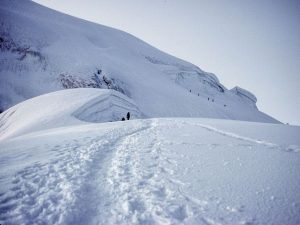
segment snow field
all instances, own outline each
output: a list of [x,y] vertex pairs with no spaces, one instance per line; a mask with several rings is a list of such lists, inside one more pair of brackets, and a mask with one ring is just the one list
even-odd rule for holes
[[[116,140],[120,135],[124,135],[129,131],[112,128],[106,131],[105,135],[93,134],[95,137],[76,135],[68,140],[67,136],[71,129],[66,130],[67,134],[63,132],[63,141],[57,141],[58,136],[51,140],[43,138],[39,145],[39,151],[45,151],[36,155],[37,148],[29,145],[23,153],[27,158],[33,158],[28,164],[23,167],[16,169],[14,166],[18,167],[18,162],[15,162],[13,155],[15,152],[8,151],[2,152],[3,160],[8,166],[8,170],[11,174],[4,175],[5,178],[12,181],[7,182],[6,190],[1,190],[0,201],[1,214],[0,221],[7,222],[14,224],[33,224],[38,223],[45,224],[63,224],[73,220],[73,217],[84,210],[90,214],[93,212],[91,202],[83,201],[87,204],[81,209],[77,208],[80,197],[85,191],[87,184],[91,182],[90,178],[101,163],[103,159],[108,153],[108,146]],[[1,170],[1,175],[6,174],[2,167]],[[29,140],[36,140],[35,134]],[[68,217],[69,213],[75,213],[70,217]],[[12,172],[9,167],[13,170],[17,170],[17,172]],[[45,157],[43,153],[47,153],[48,157]],[[95,196],[91,196],[91,200]],[[101,133],[101,130],[96,130]],[[43,158],[40,161],[39,157]]]
[[[50,129],[31,133],[0,142],[1,156],[0,167],[0,223],[9,224],[182,224],[299,224],[300,196],[298,189],[300,181],[298,176],[300,156],[298,152],[299,137],[299,128],[282,125],[274,125],[264,126],[263,133],[268,130],[269,139],[254,130],[262,124],[206,119],[170,119],[135,120],[123,122],[88,124]],[[281,135],[282,139],[288,140],[294,147],[294,151],[288,151],[283,147],[290,145],[269,137],[277,137],[271,131],[284,130],[285,137]],[[247,138],[244,131],[236,133],[236,128],[241,126],[254,133]]]
[[[110,181],[115,198],[112,202],[117,202],[112,214],[110,224],[248,224],[296,224],[300,221],[298,215],[299,205],[299,195],[297,191],[300,179],[295,180],[298,166],[294,167],[299,161],[299,157],[296,151],[289,152],[280,145],[263,140],[258,141],[222,130],[207,126],[193,120],[173,119],[167,122],[152,123],[152,128],[133,135],[125,139],[117,150],[116,157],[112,164],[111,171],[113,179]],[[143,132],[147,134],[147,139],[142,137]],[[288,186],[276,185],[282,182]],[[289,157],[295,157],[294,161]],[[182,136],[177,133],[182,132]]]
[[7,224],[234,224],[298,224],[300,220],[298,215],[300,210],[299,178],[300,146],[299,127],[281,125],[210,119],[172,118],[122,121],[109,123],[105,122],[116,119],[130,111],[134,119],[143,115],[133,101],[116,91],[92,89],[75,89],[55,92],[34,98],[15,106],[1,114],[0,141],[0,223]]
[[159,137],[157,126],[157,122],[153,121],[148,129],[143,130],[126,137],[117,147],[115,156],[112,161],[110,169],[108,173],[108,181],[111,186],[113,201],[115,204],[109,224],[117,224],[121,223],[136,224],[168,224],[182,222],[187,218],[189,213],[186,205],[181,202],[172,187],[179,182],[170,178],[174,173],[177,168],[176,162],[167,157],[161,146],[161,141]]

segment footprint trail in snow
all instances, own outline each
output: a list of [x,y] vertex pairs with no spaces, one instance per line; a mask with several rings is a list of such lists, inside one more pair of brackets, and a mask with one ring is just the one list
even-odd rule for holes
[[[39,132],[6,141],[0,143],[1,150],[0,195],[0,224],[249,224],[296,224],[300,222],[300,195],[298,190],[300,179],[298,175],[300,158],[297,150],[300,143],[296,139],[288,145],[269,141],[258,141],[260,137],[250,138],[210,126],[199,119],[151,119],[112,123],[83,125]],[[291,152],[281,146],[294,146]]]

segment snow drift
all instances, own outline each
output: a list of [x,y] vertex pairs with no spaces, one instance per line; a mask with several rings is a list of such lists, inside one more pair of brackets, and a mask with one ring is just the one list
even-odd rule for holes
[[106,122],[119,120],[123,117],[126,117],[127,112],[130,112],[132,119],[140,118],[142,115],[135,103],[127,97],[120,93],[113,90],[87,89],[80,88],[78,89],[64,90],[50,93],[27,100],[10,108],[0,115],[0,140],[10,137],[46,129],[83,124],[86,122]]
[[20,102],[39,95],[63,89],[74,88],[89,88],[112,89],[117,91],[132,99],[144,115],[151,117],[183,117],[206,117],[267,122],[279,122],[269,116],[258,111],[255,105],[255,97],[240,89],[228,90],[223,86],[215,75],[203,71],[196,66],[162,52],[127,33],[66,15],[47,8],[30,1],[2,0],[0,7],[0,110],[3,111]]

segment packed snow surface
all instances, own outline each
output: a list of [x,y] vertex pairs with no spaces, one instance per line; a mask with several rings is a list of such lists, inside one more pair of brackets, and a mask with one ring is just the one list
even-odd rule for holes
[[63,89],[76,88],[88,88],[113,89],[125,95],[133,100],[144,116],[151,117],[203,117],[278,123],[275,119],[259,111],[256,106],[256,97],[248,91],[240,88],[229,90],[221,84],[215,74],[205,72],[195,65],[169,55],[157,49],[127,33],[66,15],[42,6],[30,1],[2,0],[0,6],[0,111],[3,111],[20,102],[39,95]]
[[[112,115],[124,106],[135,109],[135,104],[116,92],[94,89],[77,89],[56,92],[28,100],[6,111],[0,118],[1,128],[0,136],[10,133],[0,143],[0,224],[7,224],[198,224],[300,224],[300,194],[299,190],[300,178],[300,127],[284,125],[212,119],[182,118],[140,119],[114,122],[104,122],[100,116],[90,117],[101,123],[93,123],[85,121],[85,115],[104,109],[104,115]],[[114,111],[106,111],[107,97],[120,107],[113,107]],[[56,113],[51,105],[60,104]],[[80,99],[76,100],[75,92],[80,92]],[[69,104],[65,104],[63,97],[69,100]],[[30,123],[26,123],[26,119],[30,119]]]

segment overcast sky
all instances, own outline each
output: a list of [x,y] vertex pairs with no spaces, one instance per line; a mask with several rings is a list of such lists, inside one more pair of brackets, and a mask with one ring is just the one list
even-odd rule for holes
[[123,30],[132,34],[160,49],[175,56],[191,62],[206,71],[215,73],[223,84],[229,89],[237,85],[249,90],[257,96],[259,109],[281,121],[300,125],[300,0],[294,0],[83,0],[35,0],[36,2],[65,13],[91,21]]

